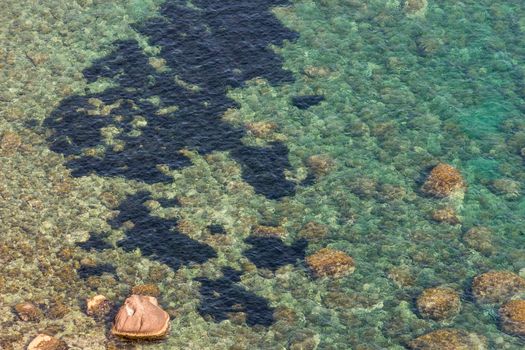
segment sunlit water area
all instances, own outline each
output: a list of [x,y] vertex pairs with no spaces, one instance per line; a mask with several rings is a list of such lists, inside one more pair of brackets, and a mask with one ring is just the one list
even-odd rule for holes
[[226,349],[357,350],[525,350],[525,2],[521,0],[112,0],[0,0],[0,350]]

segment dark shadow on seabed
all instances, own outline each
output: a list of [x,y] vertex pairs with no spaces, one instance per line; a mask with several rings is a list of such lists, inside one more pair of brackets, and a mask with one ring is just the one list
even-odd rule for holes
[[[228,89],[240,87],[248,80],[258,77],[266,78],[272,85],[293,81],[291,73],[282,69],[282,60],[271,50],[270,45],[282,45],[283,41],[295,39],[297,35],[283,26],[270,11],[271,6],[288,4],[287,0],[214,1],[194,0],[190,9],[183,0],[166,1],[161,8],[161,15],[136,26],[136,30],[147,38],[150,45],[161,49],[156,59],[163,59],[165,67],[155,69],[136,40],[115,41],[112,53],[94,62],[83,73],[89,84],[103,78],[112,80],[112,86],[98,93],[71,96],[63,101],[45,121],[44,126],[55,131],[48,139],[52,150],[68,157],[67,165],[75,176],[84,176],[92,173],[109,177],[119,176],[147,183],[169,182],[172,178],[159,170],[159,164],[175,170],[192,164],[180,151],[189,148],[203,155],[216,151],[227,151],[241,165],[243,179],[253,186],[255,192],[273,200],[295,194],[295,184],[287,180],[284,173],[290,166],[287,147],[282,142],[274,142],[265,147],[245,146],[241,140],[246,130],[225,123],[221,118],[226,109],[238,107],[227,95]],[[116,229],[130,219],[134,227],[125,230],[125,237],[116,244],[128,252],[140,247],[143,255],[162,262],[176,270],[182,265],[205,262],[217,255],[213,249],[176,231],[176,221],[152,216],[144,202],[150,198],[150,193],[142,192],[129,197],[119,205],[120,214],[109,223]],[[200,312],[220,321],[226,319],[229,312],[242,311],[247,313],[247,325],[270,325],[273,321],[272,311],[266,300],[246,290],[239,283],[239,273],[227,267],[219,280],[197,279],[202,283]],[[109,245],[92,233],[90,240],[79,245],[88,249],[106,249]],[[290,248],[295,254],[290,263],[304,255],[304,246]],[[102,133],[109,127],[118,130],[110,139]],[[107,269],[103,271],[79,271],[84,279],[88,273],[112,272]],[[159,199],[164,207],[178,204],[164,203]],[[88,155],[88,149],[99,150]],[[257,252],[254,246],[247,254]]]
[[[243,179],[253,186],[256,193],[275,199],[294,194],[295,184],[285,179],[284,171],[290,168],[287,146],[277,141],[265,147],[250,147],[241,142],[245,129],[235,127],[221,120],[222,114],[229,108],[236,107],[236,103],[226,96],[228,88],[240,87],[245,81],[257,77],[263,77],[273,84],[292,81],[292,75],[281,68],[281,60],[268,46],[272,44],[280,45],[286,40],[293,40],[297,35],[284,27],[270,12],[270,6],[288,3],[284,0],[226,1],[210,1],[198,0],[192,2],[198,9],[185,7],[181,1],[168,1],[161,9],[162,16],[147,20],[135,29],[148,39],[150,45],[160,47],[159,57],[165,60],[166,70],[158,71],[149,64],[149,58],[134,40],[116,41],[113,53],[96,61],[82,73],[90,83],[102,78],[110,78],[115,85],[99,93],[72,96],[64,100],[45,122],[45,126],[56,132],[49,138],[52,150],[74,158],[67,162],[74,176],[83,176],[93,172],[103,176],[120,176],[149,183],[170,182],[170,177],[158,170],[158,165],[166,165],[173,170],[190,165],[189,159],[177,151],[187,148],[206,154],[215,151],[229,151],[232,157],[241,164]],[[114,126],[120,130],[112,140],[125,146],[117,150],[101,135],[101,129]],[[86,148],[103,147],[103,154],[85,155]],[[104,111],[97,110],[92,101],[102,101],[105,106],[112,105]],[[137,126],[133,119],[138,116],[146,119],[146,126]],[[169,106],[178,108],[170,113],[163,113]]]

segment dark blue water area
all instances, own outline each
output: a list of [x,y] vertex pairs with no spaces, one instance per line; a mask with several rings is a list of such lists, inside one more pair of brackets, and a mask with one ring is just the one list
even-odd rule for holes
[[299,109],[303,110],[319,104],[320,103],[325,100],[325,97],[321,95],[304,95],[302,96],[296,96],[292,98],[292,104]]
[[223,269],[223,277],[214,280],[206,278],[198,278],[195,280],[201,283],[200,291],[201,297],[201,304],[198,309],[200,314],[204,316],[210,316],[217,322],[228,319],[228,313],[238,312],[242,312],[246,314],[246,323],[250,326],[258,325],[269,326],[274,322],[273,314],[273,310],[265,299],[254,294],[248,291],[238,284],[241,273],[231,268],[227,267]]
[[[241,140],[247,132],[244,128],[231,125],[221,119],[227,109],[240,107],[226,95],[229,89],[242,87],[245,82],[256,77],[262,77],[274,85],[293,82],[292,74],[282,68],[282,59],[271,50],[270,45],[282,45],[286,40],[293,41],[298,35],[283,26],[270,11],[272,6],[289,4],[287,0],[216,1],[194,0],[190,9],[184,1],[172,0],[161,6],[160,15],[136,25],[134,29],[160,50],[157,57],[165,60],[165,69],[156,69],[149,64],[149,57],[134,39],[114,42],[112,53],[93,62],[82,74],[89,83],[108,78],[112,86],[100,92],[92,92],[87,88],[85,94],[71,96],[63,100],[44,122],[44,126],[53,131],[48,141],[52,150],[67,156],[67,165],[75,177],[93,174],[106,177],[122,177],[150,184],[172,182],[171,177],[159,170],[159,165],[180,169],[191,165],[191,161],[179,151],[187,148],[204,155],[217,151],[227,151],[241,166],[243,179],[252,186],[257,194],[276,200],[295,194],[296,184],[285,177],[285,171],[291,170],[287,146],[281,142],[274,142],[262,147],[246,146]],[[176,270],[183,266],[203,263],[218,256],[212,248],[177,231],[177,220],[155,217],[144,203],[153,197],[149,192],[139,192],[126,198],[118,208],[119,214],[109,222],[112,228],[124,230],[124,236],[116,245],[129,253],[139,248],[145,257],[161,262]],[[201,284],[199,312],[218,322],[227,319],[230,312],[245,312],[247,325],[270,325],[273,321],[273,311],[266,300],[245,289],[240,283],[240,272],[225,267],[223,277],[215,280],[197,278]],[[289,246],[278,239],[251,237],[245,241],[252,246],[244,253],[256,266],[273,270],[304,258],[306,241],[299,241]],[[99,250],[115,248],[106,241],[106,234],[92,233],[90,239],[78,245],[87,250]],[[83,278],[104,273],[115,273],[115,268],[109,264],[101,268],[80,268],[79,275]],[[116,150],[102,136],[101,130],[111,126],[118,128],[119,132],[113,139],[124,148]],[[322,101],[317,97],[308,96],[290,101],[300,108],[307,108]],[[228,234],[222,226],[209,222],[209,234]],[[177,199],[155,198],[164,207],[179,206]],[[101,154],[86,156],[86,149],[96,148],[105,150]],[[106,106],[113,105],[103,112],[92,103],[99,100]],[[147,122],[137,128],[134,119],[139,115]]]
[[[84,176],[93,173],[103,176],[120,176],[149,183],[168,182],[172,179],[157,168],[160,163],[176,170],[191,165],[190,160],[177,151],[189,148],[204,154],[216,151],[229,151],[232,157],[241,164],[243,179],[253,186],[255,192],[273,200],[295,194],[295,184],[285,178],[284,171],[291,168],[288,158],[288,149],[284,143],[275,142],[265,147],[253,147],[244,145],[241,140],[246,131],[220,120],[226,109],[238,107],[227,95],[228,89],[239,87],[252,78],[261,77],[275,85],[293,81],[293,74],[282,69],[282,59],[269,48],[269,44],[280,45],[286,40],[294,40],[297,34],[284,27],[269,10],[271,6],[288,3],[284,1],[258,1],[192,1],[198,9],[185,7],[182,1],[168,1],[162,6],[161,15],[138,25],[134,28],[148,39],[149,44],[160,48],[159,58],[165,59],[167,71],[158,72],[149,63],[149,58],[135,40],[115,41],[112,53],[94,62],[83,73],[88,82],[94,82],[102,78],[112,79],[113,86],[101,92],[72,96],[63,100],[45,121],[45,126],[55,131],[49,139],[52,150],[73,157],[67,163],[74,176]],[[115,151],[105,141],[101,134],[101,129],[112,125],[122,130],[116,139],[126,146],[123,150]],[[92,115],[89,99],[98,99],[107,105],[121,103],[107,115]],[[140,128],[140,135],[133,134],[133,117],[139,115],[146,119],[147,125]],[[84,150],[102,145],[106,151],[101,156],[85,156]],[[199,89],[190,89],[176,84],[177,79],[195,85]],[[158,114],[161,109],[176,105],[178,110],[167,114]]]
[[266,268],[275,271],[280,267],[289,264],[295,264],[299,260],[304,260],[307,243],[306,239],[299,239],[290,246],[285,244],[281,239],[274,237],[261,237],[251,236],[246,239],[245,242],[253,246],[244,253],[246,257],[259,268]]

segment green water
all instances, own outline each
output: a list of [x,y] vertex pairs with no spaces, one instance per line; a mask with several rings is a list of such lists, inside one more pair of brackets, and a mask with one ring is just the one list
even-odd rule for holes
[[[241,166],[224,150],[205,155],[186,150],[192,166],[165,171],[174,181],[149,184],[120,177],[89,176],[73,177],[65,164],[69,157],[50,151],[44,121],[66,97],[105,89],[112,81],[87,83],[81,71],[109,53],[116,39],[136,39],[151,57],[159,53],[132,26],[158,13],[162,0],[74,1],[52,0],[41,2],[4,0],[0,6],[0,137],[15,133],[15,141],[0,143],[0,349],[24,349],[36,334],[46,332],[64,340],[73,349],[243,349],[405,349],[409,341],[430,331],[447,327],[485,335],[490,349],[524,349],[524,339],[502,332],[497,315],[498,305],[481,306],[468,295],[473,277],[492,269],[513,271],[525,278],[525,164],[525,4],[521,1],[429,1],[427,7],[413,14],[402,0],[293,0],[289,6],[274,7],[273,13],[285,26],[299,34],[298,39],[273,48],[296,80],[278,85],[256,78],[227,93],[240,107],[225,113],[223,120],[239,128],[254,122],[272,122],[277,128],[262,136],[246,133],[244,144],[262,147],[279,140],[288,147],[291,167],[285,176],[296,184],[304,180],[310,169],[308,158],[317,154],[331,160],[332,167],[308,186],[297,186],[296,194],[275,201],[257,193],[243,178]],[[86,241],[90,232],[110,234],[106,240],[114,245],[126,233],[108,223],[118,215],[117,206],[131,194],[146,190],[156,198],[178,198],[181,205],[171,209],[150,202],[152,216],[179,219],[179,231],[212,247],[218,255],[204,263],[184,266],[176,271],[140,253],[116,248],[99,252],[80,249],[75,243]],[[338,279],[313,277],[303,261],[283,266],[275,271],[257,267],[243,254],[250,246],[244,242],[254,226],[264,223],[285,228],[284,243],[291,244],[300,238],[301,227],[313,220],[329,229],[325,237],[308,240],[307,256],[326,246],[346,252],[357,263],[355,273]],[[154,282],[161,290],[160,303],[172,316],[170,336],[163,342],[124,343],[110,336],[111,318],[98,322],[85,314],[85,298],[101,293],[120,306],[133,285]],[[248,326],[239,314],[219,323],[200,314],[199,276],[217,280],[228,265],[242,272],[240,286],[268,301],[276,321],[269,326]],[[426,287],[448,286],[461,294],[461,311],[455,318],[440,322],[421,318],[414,301]],[[464,198],[438,199],[422,195],[420,188],[430,168],[440,162],[452,164],[461,172],[468,186]],[[479,225],[490,229],[491,254],[483,254],[465,243],[464,233]],[[87,260],[114,265],[115,273],[81,279],[76,272]],[[20,321],[13,307],[21,301],[33,301],[44,313],[38,322]],[[324,95],[324,101],[303,111],[290,105],[291,98],[300,95]],[[449,224],[431,219],[434,209],[453,207],[461,223]],[[206,227],[213,222],[221,223],[228,235],[210,235]],[[51,311],[60,303],[68,312],[58,315]]]

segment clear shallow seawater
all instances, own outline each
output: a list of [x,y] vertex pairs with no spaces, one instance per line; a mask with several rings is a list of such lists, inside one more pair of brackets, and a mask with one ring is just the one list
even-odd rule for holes
[[[473,277],[494,268],[525,275],[525,199],[524,195],[525,109],[525,7],[522,1],[337,1],[146,1],[51,0],[43,2],[3,1],[0,10],[0,301],[0,349],[22,349],[40,331],[56,335],[74,349],[404,349],[412,338],[446,326],[486,335],[491,349],[523,349],[524,340],[501,332],[495,306],[481,306],[474,302],[469,292]],[[110,336],[111,317],[96,321],[85,314],[85,298],[104,293],[117,307],[138,284],[156,284],[160,290],[159,303],[172,315],[171,334],[165,341],[150,343],[123,343]],[[421,318],[414,300],[427,287],[448,286],[461,294],[462,311],[452,320],[438,322]],[[430,168],[441,161],[458,167],[468,185],[464,198],[441,200],[422,195],[420,188]],[[313,277],[304,259],[325,246],[346,252],[356,262],[356,272],[340,279]],[[481,225],[491,230],[487,249],[480,252],[465,240],[465,232]],[[42,312],[37,321],[22,322],[13,307],[23,301],[32,301]],[[431,217],[436,209],[453,208],[457,223],[438,222]],[[260,235],[259,225],[276,227],[277,236]],[[323,228],[307,235],[304,226],[315,221]]]

